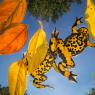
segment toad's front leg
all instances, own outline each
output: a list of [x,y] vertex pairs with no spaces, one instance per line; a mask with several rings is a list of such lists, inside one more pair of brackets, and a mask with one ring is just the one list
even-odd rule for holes
[[49,87],[50,88],[54,88],[49,85],[40,84],[43,82],[48,79],[47,78],[45,75],[37,75],[35,79],[33,80],[33,84],[35,87],[40,89]]
[[81,21],[82,17],[81,18],[77,18],[76,16],[76,21],[75,22],[72,26],[72,33],[77,33],[77,26],[81,24],[82,23],[84,22]]

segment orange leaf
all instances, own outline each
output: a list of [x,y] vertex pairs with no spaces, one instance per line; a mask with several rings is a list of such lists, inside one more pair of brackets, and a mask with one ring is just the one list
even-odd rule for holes
[[26,0],[7,0],[3,2],[0,6],[0,27],[1,29],[0,30],[2,31],[2,26],[5,26],[3,28],[5,28],[9,25],[13,23],[20,23],[24,20],[25,12],[26,14],[27,5]]
[[[16,7],[12,15],[10,15],[10,18],[12,18],[11,23],[21,23],[24,19],[25,14],[27,9],[27,4],[26,0],[12,0],[14,1],[10,0],[6,0],[10,2],[15,2]],[[11,8],[13,7],[15,6],[11,6]]]
[[0,54],[11,54],[16,52],[23,48],[24,45],[27,39],[28,34],[27,29],[27,25],[23,24],[16,24],[12,25],[6,30],[5,31],[1,36],[0,34]]
[[11,1],[9,2],[3,2],[0,6],[0,23],[1,23],[7,20],[13,13],[16,8],[17,4],[18,5],[17,1],[12,1],[14,2]]
[[13,13],[16,8],[17,4],[17,2],[15,1],[13,2],[3,2],[0,6],[0,32],[2,32],[2,29],[5,27],[9,25],[11,20],[10,17]]
[[27,8],[27,4],[26,0],[17,0],[15,1],[19,2],[15,10],[15,12],[13,16],[12,23],[21,23],[24,19],[24,17],[26,13]]

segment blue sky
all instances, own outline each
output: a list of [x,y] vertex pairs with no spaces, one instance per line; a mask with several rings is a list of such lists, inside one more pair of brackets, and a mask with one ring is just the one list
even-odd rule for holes
[[[95,83],[95,78],[94,80],[93,74],[95,71],[95,48],[89,48],[87,47],[79,56],[73,57],[76,67],[72,71],[78,75],[77,78],[78,84],[72,83],[65,78],[60,74],[57,73],[52,69],[46,74],[48,78],[48,80],[44,82],[46,83],[44,84],[48,84],[54,87],[55,88],[54,90],[49,88],[48,88],[41,90],[38,89],[33,86],[32,83],[33,78],[31,77],[28,78],[27,89],[28,94],[31,95],[66,95],[86,95],[86,94],[90,88],[94,87]],[[85,10],[86,6],[86,0],[83,0],[82,4],[81,5],[73,4],[72,5],[69,12],[65,14],[61,17],[59,18],[55,24],[50,21],[48,22],[43,22],[44,29],[47,35],[47,41],[49,41],[50,35],[56,25],[57,30],[61,32],[61,34],[59,36],[63,39],[65,39],[69,34],[70,36],[72,24],[74,23],[76,17],[84,17]],[[14,62],[22,58],[22,55],[27,49],[28,44],[29,40],[34,33],[36,32],[39,27],[37,20],[34,18],[27,12],[26,16],[25,17],[24,23],[27,24],[28,24],[29,35],[28,36],[28,40],[26,44],[23,49],[19,52],[15,54],[9,55],[0,56],[0,84],[2,84],[2,86],[6,86],[8,85],[7,78],[8,68],[12,62]],[[85,26],[86,28],[86,23],[85,22],[81,25],[78,27]],[[59,62],[58,58],[57,60],[57,64]],[[84,19],[82,20],[84,21]]]

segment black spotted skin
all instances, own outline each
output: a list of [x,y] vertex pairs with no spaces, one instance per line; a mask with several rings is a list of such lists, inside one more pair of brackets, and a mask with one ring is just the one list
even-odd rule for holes
[[64,46],[66,46],[67,47],[69,52],[71,52],[72,56],[74,56],[79,54],[87,47],[88,35],[85,36],[82,32],[83,32],[81,29],[81,32],[75,33],[73,33],[64,40]]
[[[54,55],[52,55],[48,52],[45,58],[42,62],[38,67],[39,68],[36,68],[32,74],[34,77],[35,78],[36,77],[35,74],[40,75],[47,73],[51,68],[52,66],[53,61],[54,63],[55,58],[52,56]],[[49,51],[49,50],[48,49],[48,51]]]
[[69,70],[74,67],[75,67],[75,64],[72,58],[72,57],[77,55],[81,53],[87,46],[91,47],[95,47],[95,43],[91,43],[89,40],[89,36],[88,29],[86,27],[82,27],[77,30],[77,27],[76,26],[81,24],[82,23],[81,18],[76,18],[76,20],[72,27],[72,31],[71,35],[68,36],[64,41],[60,38],[57,39],[57,47],[59,56],[62,60],[60,63],[59,61],[58,68],[62,75],[66,77],[70,80],[75,81],[73,82],[77,82],[75,78],[76,75],[74,74],[70,71]]
[[49,72],[50,68],[51,69],[53,62],[54,64],[55,59],[52,54],[51,55],[49,49],[45,58],[42,62],[38,67],[39,68],[36,68],[33,72],[32,74],[31,72],[31,76],[35,79],[33,80],[33,84],[36,88],[40,88],[51,87],[49,85],[45,85],[41,84],[43,81],[47,80],[47,78],[44,74],[48,72]]
[[55,43],[57,42],[56,39],[56,35],[52,34],[52,36],[50,40],[49,47],[49,48],[46,55],[44,60],[42,61],[38,67],[38,68],[35,69],[31,74],[31,76],[35,79],[33,81],[33,85],[37,88],[42,89],[40,88],[52,87],[49,85],[45,85],[41,83],[46,80],[47,80],[47,78],[44,74],[48,72],[49,72],[49,71],[54,63],[54,67],[56,67],[55,62],[55,61],[57,54],[57,50],[55,46],[56,46]]
[[[68,36],[64,41],[60,38],[58,38],[58,34],[60,34],[56,32],[56,28],[50,39],[49,48],[45,58],[40,64],[31,74],[31,75],[34,79],[33,81],[33,85],[37,88],[41,88],[50,87],[52,86],[42,84],[46,79],[47,81],[47,77],[44,74],[48,72],[49,72],[49,70],[53,67],[55,70],[56,71],[62,74],[62,75],[75,82],[77,82],[75,78],[76,76],[76,74],[73,74],[72,71],[69,70],[75,66],[75,64],[72,58],[72,57],[81,53],[87,46],[91,47],[95,47],[95,42],[94,44],[89,41],[89,38],[88,29],[84,27],[82,27],[77,30],[76,27],[78,25],[82,23],[81,20],[81,18],[76,18],[76,20],[73,26],[72,27],[72,31],[71,35]],[[55,64],[55,60],[57,56],[58,54],[59,56],[62,60],[63,61],[59,62],[58,66]]]

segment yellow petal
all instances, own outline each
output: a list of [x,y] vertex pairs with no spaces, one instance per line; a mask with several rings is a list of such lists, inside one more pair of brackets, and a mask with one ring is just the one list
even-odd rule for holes
[[26,67],[25,63],[22,62],[24,61],[20,61],[12,63],[10,67],[9,66],[8,77],[8,83],[9,87],[10,95],[24,95],[24,94],[26,90]]
[[43,45],[36,49],[36,52],[32,55],[34,56],[28,55],[30,54],[27,55],[28,65],[28,69],[29,73],[31,73],[38,67],[45,57],[48,49],[48,45],[46,44]]
[[29,43],[28,48],[28,54],[34,55],[33,54],[36,50],[36,49],[42,45],[47,43],[46,40],[46,35],[42,27],[41,26],[35,34],[34,34]]
[[95,40],[95,7],[94,0],[87,0],[87,6],[85,14],[85,19],[87,23],[89,31],[93,39]]
[[30,73],[33,72],[34,68],[35,70],[43,60],[44,59],[48,49],[48,47],[46,39],[46,35],[42,27],[43,26],[41,26],[36,33],[35,33],[31,39],[29,44],[27,53],[26,53],[28,61],[28,69]]

